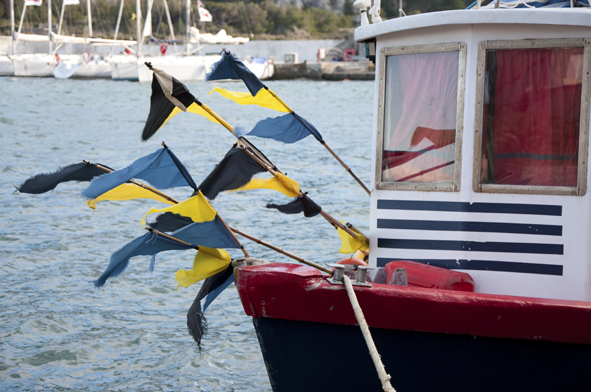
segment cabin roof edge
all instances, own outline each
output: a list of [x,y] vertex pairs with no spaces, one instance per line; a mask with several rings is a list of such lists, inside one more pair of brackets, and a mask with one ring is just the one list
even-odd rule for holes
[[382,22],[359,27],[354,32],[354,41],[361,42],[386,34],[415,29],[438,26],[453,25],[500,24],[545,25],[558,25],[591,27],[591,10],[579,8],[573,9],[554,9],[508,9],[452,10],[414,15],[392,19]]

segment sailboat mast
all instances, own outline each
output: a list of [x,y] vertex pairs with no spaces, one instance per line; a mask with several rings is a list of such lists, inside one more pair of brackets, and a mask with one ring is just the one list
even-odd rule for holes
[[175,53],[177,53],[176,39],[174,34],[174,30],[167,1],[168,0],[163,0],[165,10],[169,27],[170,31],[171,39],[173,43],[175,49]]
[[93,37],[92,23],[91,4],[91,0],[87,0],[87,6],[88,24],[88,30],[89,38]]
[[57,34],[58,36],[61,34],[61,30],[63,19],[64,12],[65,8],[65,1],[63,1],[62,4],[61,12],[60,14],[60,18],[58,26]]
[[191,0],[186,0],[186,55],[190,55],[190,16],[191,4]]
[[141,32],[142,34],[141,27],[141,9],[140,0],[136,0],[136,20],[137,48],[137,56],[141,55],[142,50],[143,42],[141,42]]
[[120,25],[122,14],[124,2],[124,0],[121,0],[120,3],[119,11],[117,21],[115,30],[114,35],[114,40],[117,40],[118,33]]
[[24,20],[25,13],[27,5],[26,2],[26,0],[23,0],[24,6],[23,4],[23,9],[21,15],[21,17],[18,29],[16,40],[14,44],[14,50],[16,50],[16,46],[17,46]]
[[51,24],[52,26],[52,20],[51,15],[52,17],[51,6],[51,0],[47,0],[48,8],[48,38],[49,46],[48,44],[49,49],[49,53],[51,56],[52,52],[52,29]]
[[14,43],[15,27],[14,8],[14,0],[10,0],[10,8],[11,28],[11,55],[14,55]]

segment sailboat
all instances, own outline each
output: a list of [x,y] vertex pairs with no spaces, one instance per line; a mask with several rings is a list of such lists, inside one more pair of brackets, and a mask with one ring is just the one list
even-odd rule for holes
[[92,38],[93,34],[92,29],[92,15],[90,6],[90,2],[87,2],[88,28],[90,38],[71,37],[60,35],[62,24],[65,5],[78,5],[80,0],[64,0],[60,16],[60,20],[57,34],[53,35],[55,43],[75,43],[87,45],[88,49],[86,53],[78,55],[71,55],[65,59],[60,58],[53,71],[53,76],[60,79],[73,78],[111,78],[111,56],[103,56],[92,52],[92,48],[105,45],[115,47],[115,46],[128,47],[136,44],[136,41],[124,40],[117,40],[118,29],[121,18],[124,0],[121,0],[120,4],[117,27],[113,39],[108,39]]
[[[51,76],[57,61],[52,49],[51,15],[51,0],[47,0],[47,7],[48,13],[47,17],[48,31],[48,36],[32,34],[21,34],[22,27],[27,7],[28,6],[42,6],[42,0],[25,0],[18,31],[16,35],[16,39],[13,42],[13,53],[12,57],[14,76],[27,76],[44,77]],[[16,54],[19,41],[40,42],[48,42],[48,53],[32,53]],[[14,8],[12,4],[11,10]]]
[[[196,28],[190,26],[190,0],[186,0],[186,23],[187,29],[185,43],[185,52],[181,54],[167,54],[166,46],[161,47],[161,55],[143,55],[142,50],[142,45],[138,45],[138,49],[136,55],[121,56],[117,59],[114,58],[111,64],[111,71],[113,80],[135,80],[148,83],[152,81],[151,71],[143,64],[148,61],[154,66],[168,73],[173,74],[179,81],[203,81],[210,68],[221,59],[221,55],[201,54],[195,54],[201,50],[205,44],[217,43],[236,44],[247,42],[247,38],[232,37],[221,31],[217,35],[207,34],[200,34]],[[273,65],[263,58],[244,63],[260,78],[264,79],[273,75]],[[153,0],[149,0],[147,13],[143,31],[140,36],[138,29],[138,41],[143,43],[146,38],[152,36],[151,15]],[[213,21],[211,14],[198,2],[198,6],[201,22]],[[164,0],[165,9],[167,16],[172,41],[176,42],[166,0]],[[200,44],[196,49],[192,49],[192,43]],[[141,15],[138,7],[138,21]]]

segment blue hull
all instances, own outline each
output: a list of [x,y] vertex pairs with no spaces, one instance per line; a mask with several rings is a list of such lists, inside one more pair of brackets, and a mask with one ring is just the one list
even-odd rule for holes
[[[591,391],[591,346],[567,343],[495,338],[381,329],[373,328],[371,332],[387,372],[391,375],[392,386],[399,392],[451,391],[458,392],[490,391],[494,392],[521,391]],[[359,328],[354,326],[275,319],[261,317],[253,319],[273,390],[279,392],[298,391],[382,391],[381,385]]]

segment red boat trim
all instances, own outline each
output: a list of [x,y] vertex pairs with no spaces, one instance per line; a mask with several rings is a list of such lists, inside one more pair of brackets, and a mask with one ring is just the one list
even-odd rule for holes
[[[500,338],[538,340],[584,344],[591,344],[591,302],[546,299],[419,288],[373,284],[371,288],[355,287],[356,294],[369,326],[374,328],[494,337]],[[235,281],[246,313],[256,318],[262,317],[333,324],[356,325],[356,321],[344,287],[330,284],[320,272],[309,267],[293,264],[274,263],[265,265],[239,268]]]

